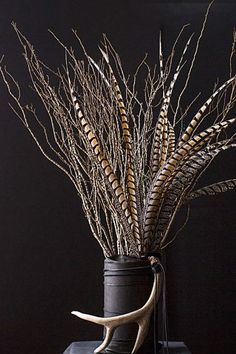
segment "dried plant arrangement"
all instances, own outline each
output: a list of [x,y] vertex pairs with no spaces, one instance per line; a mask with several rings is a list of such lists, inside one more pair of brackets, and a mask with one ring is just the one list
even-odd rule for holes
[[[101,60],[97,62],[89,56],[78,35],[74,32],[82,51],[83,59],[78,59],[72,49],[67,47],[53,34],[65,52],[65,61],[62,67],[55,70],[51,69],[38,58],[32,45],[13,23],[13,25],[22,47],[33,90],[40,99],[46,113],[42,120],[33,104],[22,105],[20,85],[4,66],[0,69],[2,77],[7,87],[12,100],[10,105],[31,135],[43,155],[67,175],[81,199],[84,211],[93,235],[100,245],[106,258],[119,256],[146,257],[159,254],[176,239],[170,230],[178,212],[182,206],[188,206],[192,199],[207,195],[211,195],[230,190],[236,186],[236,179],[224,180],[199,189],[195,185],[204,172],[218,155],[228,149],[235,147],[235,128],[236,118],[232,113],[236,98],[236,82],[232,67],[235,48],[235,33],[230,61],[230,72],[228,80],[220,84],[215,85],[211,96],[202,102],[194,115],[189,115],[200,96],[194,97],[184,109],[182,100],[190,79],[207,19],[207,12],[200,34],[196,39],[191,35],[181,49],[180,39],[185,27],[180,32],[169,56],[165,59],[162,52],[162,40],[160,35],[159,46],[159,64],[153,68],[149,66],[146,55],[132,77],[127,78],[122,68],[121,60],[105,35],[100,46]],[[107,326],[107,336],[105,342],[97,351],[104,349],[112,337],[113,329],[109,332],[110,324],[92,316],[88,318],[77,313],[81,317]],[[138,349],[145,336],[145,330],[141,329],[133,353]],[[140,95],[140,72],[144,73],[142,94]],[[184,86],[177,85],[180,76]],[[193,54],[189,57],[190,46]]]
[[[174,88],[179,76],[186,66],[185,56],[191,41],[192,35],[183,50],[177,67],[173,69],[174,53],[177,42],[166,62],[164,64],[160,38],[160,73],[155,67],[152,71],[144,58],[129,84],[124,74],[119,57],[105,36],[101,51],[102,61],[98,64],[84,51],[85,60],[77,60],[72,50],[65,48],[65,65],[56,71],[50,69],[38,59],[33,47],[14,24],[15,30],[22,45],[27,66],[34,91],[40,98],[47,114],[48,122],[42,121],[33,105],[21,105],[20,85],[5,68],[1,67],[1,74],[13,100],[10,105],[31,135],[45,157],[67,175],[75,187],[82,201],[84,211],[93,235],[101,246],[105,257],[120,255],[140,256],[161,251],[171,242],[169,231],[176,214],[182,205],[197,197],[226,191],[235,187],[235,179],[223,181],[195,191],[195,185],[201,175],[219,153],[235,146],[234,134],[229,137],[224,136],[226,128],[235,123],[236,118],[229,116],[235,101],[235,76],[231,73],[231,77],[217,88],[199,109],[184,129],[184,121],[193,102],[183,111],[181,107],[181,99],[187,85],[195,59],[197,48],[191,62],[184,88],[177,94],[178,100],[175,108],[171,103]],[[144,81],[144,103],[139,100],[136,89],[137,76],[142,67],[146,67],[147,75]],[[200,125],[204,119],[210,121],[209,115],[213,116],[214,124],[201,131]],[[32,120],[38,124],[39,132],[35,128]],[[54,86],[53,81],[57,81],[58,87]],[[41,143],[40,138],[45,138]]]

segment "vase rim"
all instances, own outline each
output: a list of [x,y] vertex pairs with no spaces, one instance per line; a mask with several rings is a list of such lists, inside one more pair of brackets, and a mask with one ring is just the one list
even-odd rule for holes
[[148,260],[145,258],[137,257],[133,256],[121,255],[116,255],[118,256],[114,256],[105,258],[105,261],[112,262],[122,262],[124,263],[133,262],[131,263],[136,262],[145,262]]

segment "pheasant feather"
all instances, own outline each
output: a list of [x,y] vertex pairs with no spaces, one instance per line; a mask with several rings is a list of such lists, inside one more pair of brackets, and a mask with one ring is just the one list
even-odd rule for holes
[[[153,142],[150,161],[151,161],[151,167],[152,179],[154,178],[157,172],[164,164],[167,158],[168,154],[168,143],[169,145],[168,138],[169,140],[168,131],[168,126],[170,123],[167,117],[172,94],[174,87],[180,73],[181,69],[182,62],[185,54],[188,48],[192,38],[192,35],[188,41],[184,49],[180,59],[174,75],[169,87],[167,91],[164,95],[163,103],[161,107],[160,112],[155,129],[154,134]],[[160,39],[160,49],[159,47],[160,55],[160,70],[162,80],[164,75],[163,70],[163,57],[161,43],[161,37]],[[173,138],[173,132],[172,135]]]
[[215,195],[221,193],[222,193],[235,189],[236,185],[236,179],[228,179],[230,180],[221,181],[204,187],[190,193],[188,200],[189,198],[189,200],[197,198],[204,196]]
[[121,92],[113,71],[109,61],[108,55],[100,48],[100,50],[104,58],[107,63],[109,68],[113,86],[114,92],[115,97],[119,108],[121,119],[121,123],[127,156],[128,159],[127,164],[127,180],[128,202],[129,208],[131,215],[133,223],[133,230],[134,236],[139,244],[139,249],[141,249],[141,245],[140,230],[138,210],[139,210],[138,205],[138,191],[135,174],[134,168],[133,153],[133,149],[128,118],[127,112]]
[[201,122],[203,118],[203,114],[204,114],[206,110],[212,102],[215,97],[221,92],[231,83],[235,80],[235,77],[233,77],[225,82],[220,88],[215,91],[212,95],[205,103],[196,114],[189,124],[185,131],[184,132],[179,142],[178,146],[180,146],[184,144],[185,142],[189,140],[196,130]]

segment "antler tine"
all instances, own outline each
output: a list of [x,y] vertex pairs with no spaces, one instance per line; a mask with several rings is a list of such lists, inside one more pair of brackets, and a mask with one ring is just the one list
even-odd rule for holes
[[152,311],[148,311],[144,319],[143,317],[139,322],[138,320],[138,331],[135,343],[133,349],[131,353],[132,354],[136,353],[143,343],[147,335],[149,326],[149,321],[151,314]]
[[106,330],[105,338],[104,339],[100,346],[95,349],[94,352],[95,353],[99,353],[103,350],[108,346],[112,339],[113,334],[115,330],[115,327],[111,327],[105,326]]
[[139,309],[125,314],[112,317],[100,317],[82,313],[77,311],[73,311],[72,314],[82,319],[98,324],[103,325],[106,329],[106,334],[104,339],[102,343],[99,347],[94,350],[94,353],[99,353],[108,346],[112,339],[113,334],[116,328],[124,324],[131,323],[133,322],[138,324],[138,331],[135,343],[131,354],[135,354],[142,344],[146,336],[148,331],[149,321],[153,308],[155,304],[158,300],[160,295],[161,289],[161,278],[160,269],[155,265],[160,265],[160,261],[153,257],[150,257],[150,261],[152,266],[154,270],[154,278],[152,290],[150,295],[146,303]]
[[94,353],[98,353],[100,352],[108,346],[111,341],[112,337],[116,327],[118,327],[113,323],[111,326],[109,323],[109,318],[104,318],[82,313],[78,311],[72,311],[71,313],[76,316],[82,319],[98,324],[102,325],[106,328],[106,332],[105,337],[101,345],[94,350]]

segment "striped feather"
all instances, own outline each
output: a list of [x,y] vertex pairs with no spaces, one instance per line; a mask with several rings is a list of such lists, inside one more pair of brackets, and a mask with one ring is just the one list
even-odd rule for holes
[[[176,82],[180,72],[183,59],[186,52],[189,46],[192,36],[191,36],[188,41],[185,47],[179,62],[172,80],[168,89],[164,97],[163,103],[161,107],[160,112],[154,134],[152,147],[151,150],[151,159],[150,157],[151,164],[151,168],[152,178],[153,180],[159,169],[163,166],[166,161],[168,154],[168,121],[167,117],[170,103],[171,96]],[[162,50],[160,46],[160,53],[162,53]],[[161,44],[161,39],[160,42]]]
[[93,65],[101,76],[104,81],[109,88],[110,86],[110,84],[107,79],[105,75],[102,71],[98,64],[89,56],[88,57],[89,62]]
[[128,203],[131,215],[133,222],[133,228],[134,236],[139,244],[139,248],[141,249],[141,245],[140,230],[138,212],[138,189],[136,183],[134,171],[134,167],[132,151],[132,142],[127,114],[126,109],[122,95],[118,84],[109,61],[108,55],[100,48],[99,48],[104,58],[108,65],[113,83],[115,97],[117,101],[120,114],[121,118],[121,123],[125,146],[127,153],[128,160],[127,167],[127,183],[128,199]]
[[99,48],[109,68],[111,76],[113,82],[114,90],[115,97],[117,101],[121,117],[123,136],[124,136],[125,146],[127,150],[129,156],[131,155],[132,151],[131,135],[130,132],[128,118],[123,98],[118,84],[111,66],[109,60],[107,53],[106,53],[100,48]]
[[178,146],[182,146],[183,144],[189,140],[196,130],[201,122],[203,118],[203,115],[206,110],[212,102],[215,97],[234,80],[235,80],[235,76],[224,83],[220,88],[215,91],[212,95],[205,103],[196,114],[189,124],[188,126],[182,135],[180,140],[178,144]]
[[[160,113],[157,124],[155,130],[152,147],[151,156],[151,170],[152,178],[153,180],[160,167],[160,163],[162,151],[162,146],[164,147],[163,152],[164,154],[167,146],[166,136],[166,133],[164,135],[165,141],[163,145],[163,136],[164,128],[166,132],[166,125],[165,107],[163,107]],[[162,155],[162,160],[164,159],[164,155]]]
[[188,200],[190,200],[203,196],[215,195],[217,194],[226,192],[235,188],[236,186],[236,179],[230,179],[228,180],[222,181],[206,186],[191,193],[190,194],[188,198]]
[[170,123],[169,121],[168,124],[168,145],[167,158],[168,158],[173,154],[175,150],[176,144],[175,132],[173,127]]
[[159,37],[159,60],[160,76],[160,80],[162,81],[163,89],[163,99],[164,97],[164,67],[163,60],[162,43],[162,37],[161,32],[160,30]]

